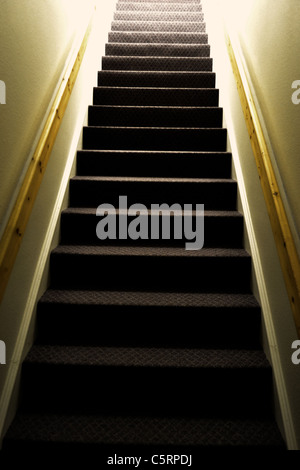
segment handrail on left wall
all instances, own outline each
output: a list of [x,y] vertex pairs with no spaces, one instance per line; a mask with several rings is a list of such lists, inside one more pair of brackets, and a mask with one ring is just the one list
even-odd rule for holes
[[44,175],[49,158],[64,115],[82,63],[92,26],[95,8],[93,8],[84,36],[79,46],[75,44],[74,49],[71,54],[62,79],[34,153],[31,159],[13,208],[10,215],[0,242],[0,304],[4,296],[9,279],[11,273],[22,242],[27,224],[34,205],[35,200]]

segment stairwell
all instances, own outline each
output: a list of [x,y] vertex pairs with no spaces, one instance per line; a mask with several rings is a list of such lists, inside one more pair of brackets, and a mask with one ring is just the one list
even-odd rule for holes
[[[251,292],[251,257],[243,246],[243,217],[237,210],[237,183],[231,177],[231,155],[227,150],[227,132],[222,126],[222,116],[201,2],[196,0],[123,0],[118,2],[92,103],[88,111],[88,124],[83,130],[83,149],[77,152],[77,175],[70,180],[69,207],[61,213],[61,242],[50,256],[50,286],[39,301],[37,313],[37,338],[22,366],[21,394],[19,410],[4,440],[2,453],[12,455],[19,450],[33,452],[40,449],[50,452],[65,449],[84,453],[95,450],[102,459],[119,451],[150,455],[153,450],[196,453],[206,449],[286,449],[274,419],[272,371],[260,344],[261,318],[260,306]],[[174,234],[177,214],[173,214],[169,239],[98,239],[96,233],[96,208],[103,203],[113,205],[122,217],[122,209],[118,205],[120,196],[127,196],[128,206],[137,203],[144,204],[149,210],[146,219],[150,222],[152,204],[205,204],[205,241],[202,250],[185,250],[185,239],[177,239]],[[194,210],[192,217],[195,226],[197,215]]]

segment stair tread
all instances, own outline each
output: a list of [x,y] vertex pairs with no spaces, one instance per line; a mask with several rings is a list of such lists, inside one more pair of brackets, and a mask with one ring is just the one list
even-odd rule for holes
[[174,26],[174,30],[177,26],[177,31],[181,32],[181,28],[188,28],[186,31],[189,32],[189,28],[191,26],[198,26],[204,24],[205,24],[205,22],[201,20],[189,22],[177,20],[163,21],[158,21],[154,20],[150,21],[140,20],[135,21],[135,20],[129,21],[131,20],[113,20],[112,25],[112,31],[114,26],[123,26],[121,25],[129,26],[133,25],[136,23],[141,26],[143,26],[146,31],[147,25],[147,23],[162,25],[166,23],[171,25]]
[[109,56],[144,56],[148,57],[154,55],[160,57],[194,57],[209,57],[210,51],[210,46],[207,44],[191,44],[163,43],[120,43],[110,42],[106,44],[106,55]]
[[134,151],[118,150],[102,150],[92,149],[90,150],[81,150],[77,151],[77,175],[88,176],[96,175],[111,176],[166,177],[183,177],[188,178],[196,176],[210,178],[231,178],[231,152],[177,151],[160,151],[138,150]]
[[[122,75],[135,76],[133,75],[140,76],[138,75],[147,76],[157,76],[158,78],[161,76],[193,77],[197,78],[203,76],[214,76],[216,72],[210,71],[184,71],[186,70],[180,71],[176,71],[168,70],[170,71],[146,70],[137,71],[133,70],[131,71],[129,70],[99,70],[97,74],[104,75]],[[189,87],[182,87],[185,88],[191,88]],[[181,86],[177,88],[182,88]],[[201,87],[205,89],[205,87]]]
[[163,307],[163,306],[180,308],[181,307],[186,307],[239,308],[248,307],[256,309],[260,308],[258,302],[252,294],[207,293],[196,293],[156,292],[128,291],[111,291],[89,290],[64,290],[48,289],[40,299],[40,303],[50,303],[77,304],[88,305],[92,304],[97,305],[148,306],[154,306]]
[[178,106],[154,106],[148,105],[133,106],[117,104],[110,104],[95,104],[88,107],[88,124],[99,126],[103,125],[124,126],[132,126],[147,127],[151,126],[168,127],[174,127],[201,128],[203,125],[206,128],[222,128],[222,122],[223,112],[222,108],[215,106],[190,106],[186,107]]
[[[70,344],[112,346],[148,346],[182,348],[204,348],[259,349],[260,345],[258,336],[261,318],[261,309],[253,294],[237,294],[169,292],[126,291],[118,290],[57,290],[49,288],[40,299],[38,305],[38,344]],[[60,328],[56,328],[57,322],[61,323]],[[172,324],[172,333],[170,333],[170,324]],[[86,321],[82,322],[83,314]],[[241,328],[244,332],[241,338]],[[218,329],[214,329],[217,323]]]
[[[121,3],[137,3],[135,4],[144,3],[153,3],[151,4],[162,3],[158,0],[120,0]],[[164,3],[169,4],[183,4],[194,4],[196,0],[164,0]]]
[[165,156],[169,157],[170,156],[184,155],[193,156],[200,156],[198,157],[205,156],[231,156],[231,153],[227,151],[184,151],[180,150],[176,151],[172,150],[162,150],[164,151],[156,150],[121,150],[109,149],[105,150],[99,149],[83,149],[77,151],[81,154],[104,155],[118,155],[122,154],[127,155],[138,155],[142,157],[144,155],[150,156],[153,155],[159,155],[161,159]]
[[206,32],[206,23],[202,21],[188,22],[182,21],[118,21],[114,20],[112,23],[111,28],[112,31],[158,31],[165,32],[163,31],[182,32]]
[[[204,217],[234,217],[243,218],[243,215],[239,212],[235,210],[230,211],[213,210],[209,211],[204,211]],[[64,214],[85,215],[90,216],[88,215],[95,216],[95,208],[91,207],[68,207],[61,212]],[[116,208],[116,214],[123,213],[122,209]],[[194,217],[196,214],[196,210],[192,210],[191,212]],[[151,209],[146,209],[149,214],[151,214]],[[178,215],[171,212],[171,217]]]
[[[194,94],[198,92],[198,91],[202,92],[206,92],[210,93],[219,91],[214,88],[199,88],[177,87],[141,87],[119,86],[98,86],[94,89],[102,90],[106,90],[110,92],[115,91],[119,91],[128,90],[131,92],[144,92],[149,94],[152,90],[157,93],[161,93],[168,90],[172,94],[177,92],[180,93],[189,93]],[[182,107],[179,105],[161,105],[164,107]],[[196,105],[192,107],[207,107],[203,106]],[[214,107],[213,105],[209,107]],[[131,105],[134,106],[136,105]]]
[[148,127],[150,126],[143,127],[121,126],[100,126],[92,125],[90,126],[86,126],[83,128],[94,129],[110,129],[132,131],[132,130],[137,131],[148,132],[146,131],[158,130],[162,132],[166,132],[171,131],[169,132],[174,133],[177,131],[184,131],[189,132],[198,131],[202,132],[207,131],[222,131],[222,133],[226,131],[227,130],[223,128],[213,127]]
[[160,55],[150,56],[150,57],[142,55],[132,55],[128,54],[126,55],[105,55],[101,58],[106,59],[110,59],[123,61],[128,60],[133,60],[131,61],[139,60],[144,62],[159,61],[163,59],[167,62],[174,62],[178,61],[183,62],[204,62],[202,63],[208,62],[212,62],[212,58],[208,57],[186,57],[188,56],[182,57],[180,56],[176,57]]
[[151,347],[114,347],[40,344],[33,346],[25,359],[24,364],[34,364],[90,366],[131,367],[154,367],[211,369],[270,369],[270,365],[263,351],[262,350],[210,349],[161,348]]
[[58,245],[51,253],[55,255],[77,255],[86,256],[90,255],[95,256],[127,256],[160,257],[202,257],[227,258],[231,257],[248,258],[250,257],[249,253],[243,248],[203,248],[200,250],[187,250],[183,247],[147,246],[129,246],[122,245],[118,246],[106,245],[101,245],[97,246],[93,245]]
[[[185,91],[185,90],[189,91],[193,93],[197,92],[198,90],[202,91],[206,91],[210,92],[211,90],[215,90],[215,88],[206,88],[200,87],[196,88],[184,87],[142,87],[120,86],[112,86],[106,85],[108,86],[101,86],[95,87],[95,88],[112,90],[119,90],[117,89],[124,90],[144,90],[147,92],[152,89],[153,90],[169,90],[173,93],[177,91]],[[115,72],[116,73],[125,73],[128,71],[111,71],[111,73]],[[129,71],[129,73],[133,73],[135,72],[139,74],[139,71]],[[176,74],[176,71],[172,72]],[[151,72],[149,73],[155,73],[153,72],[155,71]],[[167,73],[171,73],[171,70],[170,72]],[[141,73],[143,72],[142,70]],[[143,71],[146,72],[148,71]],[[185,72],[188,73],[190,72]],[[207,72],[202,72],[205,73]]]
[[156,31],[147,32],[141,31],[111,31],[108,35],[108,42],[129,43],[149,43],[153,44],[158,43],[177,43],[179,42],[185,44],[189,43],[196,44],[208,44],[208,35],[204,32],[175,32],[166,31],[162,32]]
[[94,87],[93,94],[93,105],[109,105],[158,106],[196,107],[203,106],[218,107],[219,101],[219,90],[215,88],[183,88],[173,87],[133,86],[100,86]]
[[[155,76],[159,78],[161,76],[194,77],[198,78],[204,76],[214,76],[216,72],[210,71],[162,71],[148,70],[140,71],[116,70],[118,71],[110,70],[100,70],[97,74],[104,75],[126,75],[131,77],[135,75],[138,76],[142,75],[143,76]],[[190,88],[189,86],[184,88]]]
[[200,419],[168,417],[163,418],[142,416],[122,416],[55,414],[29,414],[19,414],[8,433],[7,438],[13,440],[28,441],[32,440],[37,441],[72,443],[80,444],[85,443],[140,445],[152,445],[159,446],[163,445],[178,446],[231,446],[235,447],[242,446],[248,447],[255,446],[283,446],[283,441],[277,428],[272,420],[246,419],[242,420],[226,419]]
[[74,181],[115,181],[122,182],[153,183],[157,182],[162,183],[185,183],[189,184],[198,183],[209,183],[213,184],[215,182],[234,184],[236,184],[236,180],[225,178],[180,178],[152,177],[134,177],[126,176],[122,177],[106,176],[75,176],[71,178]]
[[182,2],[178,3],[174,2],[170,3],[165,3],[157,1],[155,2],[134,2],[118,1],[116,8],[117,11],[134,11],[138,10],[145,11],[143,10],[150,11],[202,11],[202,7],[201,3],[193,1],[192,3]]
[[200,128],[168,127],[134,127],[112,126],[85,126],[83,129],[83,149],[141,150],[202,150],[226,151],[227,143],[227,129],[219,127],[215,128],[208,128],[204,127]]
[[[184,112],[195,111],[200,110],[198,111],[215,110],[221,108],[214,106],[189,106],[185,107],[179,106],[166,106],[144,105],[140,106],[130,105],[113,105],[115,104],[110,105],[94,104],[89,107],[100,109],[117,109],[115,110],[123,109],[127,110],[128,109],[141,110],[139,109],[146,110],[155,110],[162,111],[160,110],[180,111]],[[105,126],[108,127],[110,126]]]
[[125,11],[116,11],[114,14],[114,21],[160,21],[164,20],[170,22],[170,21],[191,22],[204,22],[204,16],[202,12],[172,11],[140,11],[136,10],[132,11],[129,10]]
[[[168,48],[176,50],[182,50],[188,53],[190,49],[197,51],[210,49],[210,44],[206,44],[198,43],[200,44],[190,43],[179,43],[169,42],[171,43],[161,42],[151,43],[139,42],[131,43],[110,41],[104,45],[109,49],[109,50],[115,48],[120,50],[124,49],[126,51],[137,50],[141,49],[146,50],[150,50],[155,52],[154,56],[162,56],[158,53],[160,49],[167,50]],[[131,56],[131,54],[124,54],[128,56]],[[189,58],[189,55],[183,57]],[[111,54],[104,54],[109,56]]]
[[102,70],[156,70],[167,71],[171,70],[176,71],[192,71],[196,70],[203,71],[212,71],[213,60],[209,57],[185,57],[155,56],[121,55],[107,55],[102,57]]
[[207,71],[164,71],[160,73],[159,71],[133,70],[102,70],[98,72],[98,86],[140,87],[163,87],[176,88],[181,87],[198,89],[200,87],[208,89],[214,89],[215,83],[215,72]]

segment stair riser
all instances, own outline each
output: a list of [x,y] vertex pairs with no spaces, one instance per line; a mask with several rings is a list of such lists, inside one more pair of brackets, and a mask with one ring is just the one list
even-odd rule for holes
[[140,22],[134,21],[112,21],[111,31],[151,31],[164,32],[185,32],[206,33],[206,23],[204,22],[173,22],[141,21]]
[[208,348],[235,349],[233,348],[254,349],[259,348],[260,314],[260,308],[203,307],[199,308],[178,307],[161,307],[114,305],[47,303],[40,302],[38,306],[37,326],[38,330],[38,342],[46,344],[68,344],[104,346],[137,347]]
[[117,43],[144,43],[148,44],[152,43],[185,44],[208,44],[208,35],[205,33],[197,32],[193,33],[185,32],[159,32],[129,31],[114,31],[108,33],[108,42]]
[[170,4],[156,1],[152,3],[150,2],[118,2],[116,6],[116,11],[186,11],[191,12],[189,11],[202,12],[202,5],[197,2],[192,3],[188,2],[188,3],[181,2],[176,4],[175,2]]
[[121,56],[104,56],[102,59],[102,70],[125,70],[132,71],[136,70],[141,71],[184,71],[188,72],[195,71],[201,71],[212,72],[212,58],[197,58],[193,57],[189,58],[163,57],[149,57]]
[[90,126],[83,129],[83,149],[91,150],[95,149],[110,150],[148,150],[207,151],[226,151],[227,143],[227,133],[226,129],[189,129],[147,128],[104,127],[94,127]]
[[243,417],[268,416],[270,412],[269,395],[271,391],[271,375],[269,370],[221,369],[195,369],[139,367],[110,367],[53,365],[32,365],[25,363],[23,369],[23,394],[27,410],[62,411],[90,412],[121,413],[129,409],[132,414],[146,413],[156,415],[182,415],[220,417]]
[[146,71],[100,71],[98,74],[98,86],[119,87],[130,87],[131,89],[135,87],[143,87],[180,88],[215,88],[215,73],[211,72],[187,72],[183,73],[179,72],[165,72],[159,73],[158,71],[154,72]]
[[237,184],[233,181],[223,181],[219,182],[207,181],[202,181],[201,183],[157,181],[150,180],[135,181],[125,180],[83,179],[74,178],[70,180],[70,207],[88,207],[95,208],[104,203],[112,204],[117,209],[119,206],[119,200],[120,196],[127,196],[128,207],[134,204],[142,204],[149,208],[154,204],[167,204],[170,206],[176,203],[181,205],[181,209],[184,210],[184,204],[192,204],[194,209],[196,209],[196,204],[204,204],[204,210],[235,210],[237,190]]
[[250,259],[237,257],[216,258],[172,257],[122,256],[72,255],[51,253],[51,288],[91,289],[148,290],[169,291],[191,291],[214,292],[218,291],[239,292],[249,293],[251,265]]
[[[243,243],[243,221],[242,217],[212,217],[206,216],[204,219],[204,234],[205,238],[204,247],[236,247],[241,248]],[[102,218],[93,214],[75,214],[63,212],[61,219],[61,244],[101,244],[102,242],[97,238],[96,231],[96,225]],[[184,246],[188,241],[184,236],[184,224],[182,219],[182,239],[177,239],[174,230],[174,220],[169,218],[163,221],[161,215],[159,218],[159,227],[166,226],[170,226],[170,238],[165,240],[161,238],[158,240],[151,240],[151,216],[141,216],[139,220],[146,218],[148,227],[148,240],[135,240],[135,244],[163,245]],[[110,243],[132,243],[132,240],[111,240]],[[128,224],[136,218],[133,216],[128,216]],[[118,233],[119,218],[117,214],[116,219]],[[194,216],[192,226],[196,228],[196,221]],[[175,226],[178,227],[178,222]]]
[[200,178],[231,178],[231,153],[181,153],[129,152],[77,151],[77,175],[88,176],[113,176],[152,177],[181,178],[192,178],[196,175]]
[[210,57],[210,45],[192,45],[190,44],[185,46],[168,44],[164,45],[134,44],[107,43],[106,45],[105,52],[107,56],[140,56],[181,57]]
[[170,106],[174,107],[178,106],[187,107],[217,107],[219,103],[219,90],[215,89],[192,89],[138,88],[130,88],[106,87],[103,86],[99,87],[95,87],[93,93],[93,105],[100,105],[141,106]]
[[90,106],[88,113],[88,125],[93,126],[120,126],[143,127],[191,127],[222,128],[223,115],[222,108],[168,108],[159,107],[155,108],[145,107],[128,107]]

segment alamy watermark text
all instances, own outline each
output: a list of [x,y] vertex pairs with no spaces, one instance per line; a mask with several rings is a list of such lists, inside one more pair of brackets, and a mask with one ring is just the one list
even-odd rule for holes
[[297,90],[293,92],[292,95],[291,99],[293,103],[293,104],[298,105],[300,104],[300,80],[294,80],[292,84],[292,89],[293,89]]
[[299,365],[300,363],[300,340],[295,340],[292,344],[292,349],[296,349],[295,350],[292,355],[291,359],[294,365]]
[[[128,209],[127,196],[119,196],[118,223],[118,231],[117,228],[117,211],[113,205],[105,203],[98,206],[96,211],[96,215],[102,217],[96,227],[96,235],[101,240],[109,239],[114,240],[118,239],[123,240],[129,238],[133,240],[141,239],[146,240],[150,238],[152,240],[167,239],[171,239],[171,215],[173,223],[173,239],[179,239],[190,240],[185,245],[186,250],[198,250],[202,248],[204,244],[204,204],[196,204],[196,210],[193,210],[193,204],[184,204],[183,210],[180,204],[176,203],[170,206],[166,203],[160,204],[151,204],[150,212],[144,204],[132,204]],[[133,215],[134,219],[129,221],[129,220]]]
[[0,364],[6,364],[6,345],[4,341],[0,340]]
[[0,104],[6,104],[6,86],[4,81],[0,80]]

